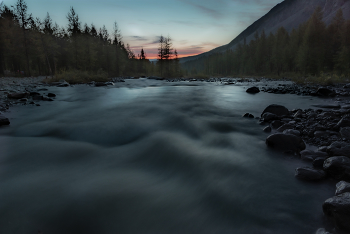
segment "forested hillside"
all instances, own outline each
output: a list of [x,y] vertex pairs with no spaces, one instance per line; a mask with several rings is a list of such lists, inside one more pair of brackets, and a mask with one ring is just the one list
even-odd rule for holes
[[28,11],[26,2],[23,0],[18,0],[16,5],[10,7],[3,4],[0,5],[0,75],[23,76],[52,75],[68,71],[83,72],[111,77],[124,76],[161,75],[179,75],[179,70],[177,55],[172,47],[171,38],[167,38],[168,46],[165,54],[163,47],[164,41],[159,44],[159,63],[151,63],[147,58],[146,52],[142,49],[137,55],[130,48],[129,44],[124,44],[121,33],[116,22],[114,24],[114,30],[111,34],[104,25],[102,28],[97,28],[94,24],[88,25],[81,22],[78,15],[72,6],[66,16],[69,25],[63,27],[54,22],[49,14],[42,20],[33,16]]
[[282,27],[278,29],[276,33],[267,35],[263,30],[261,34],[255,33],[254,38],[250,43],[239,43],[234,50],[228,50],[224,53],[219,52],[208,56],[204,56],[197,59],[182,64],[182,67],[191,74],[195,74],[202,73],[212,75],[270,75],[275,74],[281,76],[285,74],[316,75],[327,72],[335,73],[346,76],[350,76],[350,21],[344,21],[343,13],[340,9],[327,27],[323,19],[322,8],[318,8],[307,22],[303,23],[297,28],[288,33],[286,29]]

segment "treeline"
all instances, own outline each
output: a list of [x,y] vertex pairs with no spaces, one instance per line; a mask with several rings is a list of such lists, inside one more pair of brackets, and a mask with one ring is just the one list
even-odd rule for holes
[[191,74],[203,73],[210,75],[235,76],[240,75],[276,75],[281,76],[285,74],[310,75],[318,75],[321,73],[335,73],[346,76],[350,76],[350,21],[345,21],[341,10],[339,10],[333,20],[327,27],[322,20],[323,16],[321,9],[318,7],[308,21],[302,24],[296,29],[294,29],[289,33],[282,27],[274,34],[265,35],[264,31],[255,34],[253,40],[248,44],[245,42],[237,45],[234,50],[228,50],[224,53],[218,53],[192,61],[186,62],[182,66],[185,70]]
[[[164,68],[163,61],[171,61],[172,71],[176,71],[177,55],[173,57],[171,44],[167,58],[161,57],[162,62],[157,64],[151,62],[147,59],[145,51],[142,49],[138,55],[131,50],[129,44],[124,44],[121,33],[116,22],[114,24],[114,31],[110,34],[104,25],[102,28],[96,28],[94,24],[89,25],[83,24],[72,6],[67,14],[68,26],[62,27],[53,22],[48,12],[45,19],[34,18],[28,11],[26,2],[23,0],[18,0],[15,6],[8,7],[2,3],[0,6],[0,75],[20,75],[24,76],[53,75],[70,70],[87,72],[96,74],[103,73],[110,77],[127,76],[157,75],[161,74]],[[170,73],[170,67],[166,75],[170,76],[175,74]]]

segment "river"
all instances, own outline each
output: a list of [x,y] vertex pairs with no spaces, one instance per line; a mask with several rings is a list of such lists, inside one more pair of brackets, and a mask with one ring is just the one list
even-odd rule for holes
[[42,102],[40,107],[30,105],[13,107],[8,115],[11,121],[11,126],[0,128],[0,234],[32,233],[55,234],[92,233],[207,233],[264,234],[277,233],[292,234],[315,233],[317,229],[325,226],[321,203],[334,194],[334,182],[308,183],[294,179],[295,167],[309,165],[296,157],[269,149],[265,145],[266,134],[257,119],[241,118],[246,111],[257,117],[270,103],[281,104],[289,108],[311,108],[312,104],[320,103],[320,99],[304,96],[261,93],[255,95],[247,94],[244,87],[217,83],[185,82],[169,85],[163,81],[127,80],[124,84],[111,87],[93,87],[82,85],[64,88],[50,87],[49,91],[58,94],[54,102]]

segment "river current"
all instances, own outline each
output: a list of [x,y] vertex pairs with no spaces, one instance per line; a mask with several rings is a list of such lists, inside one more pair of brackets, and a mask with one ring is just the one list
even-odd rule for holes
[[257,117],[270,104],[281,104],[289,108],[311,108],[312,104],[320,103],[320,99],[304,96],[261,93],[254,95],[245,93],[245,86],[223,85],[219,83],[181,82],[170,85],[164,81],[128,80],[121,85],[110,87],[93,87],[82,85],[64,88],[50,87],[48,91],[58,94],[54,102],[41,102],[39,107],[29,105],[13,107],[8,115],[12,125],[0,128],[0,234],[32,233],[56,234],[165,233],[211,233],[264,234],[277,233],[292,234],[315,233],[317,229],[325,225],[321,204],[334,194],[334,182],[308,183],[296,179],[293,174],[296,167],[308,165],[297,157],[268,149],[265,144],[266,134],[257,119],[241,118],[247,111]]

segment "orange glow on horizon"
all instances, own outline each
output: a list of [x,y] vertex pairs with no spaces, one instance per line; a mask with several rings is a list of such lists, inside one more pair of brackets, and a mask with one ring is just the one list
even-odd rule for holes
[[[199,55],[200,54],[205,52],[201,52],[199,53],[194,53],[182,55],[178,55],[178,58],[182,58],[187,57]],[[156,55],[147,55],[147,59],[158,59],[158,56]]]

